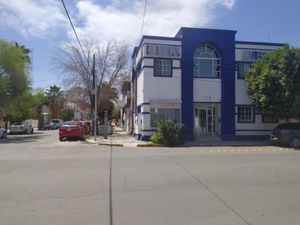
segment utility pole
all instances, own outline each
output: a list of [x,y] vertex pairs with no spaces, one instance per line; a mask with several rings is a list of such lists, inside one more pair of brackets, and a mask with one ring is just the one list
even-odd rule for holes
[[93,54],[93,65],[92,69],[93,83],[93,87],[95,96],[94,96],[95,98],[94,103],[95,101],[94,110],[94,139],[96,142],[97,128],[97,85],[95,73],[95,54]]

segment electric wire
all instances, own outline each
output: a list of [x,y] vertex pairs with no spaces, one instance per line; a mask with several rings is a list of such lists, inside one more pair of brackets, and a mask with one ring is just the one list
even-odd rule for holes
[[141,30],[141,37],[143,33],[143,31],[145,18],[146,14],[147,4],[147,0],[145,0],[144,10],[142,23]]
[[82,45],[79,38],[74,26],[69,14],[69,13],[65,4],[64,0],[61,0],[63,6],[66,14],[67,16],[71,26],[74,34],[76,38],[82,52],[87,62],[89,62],[87,57],[85,53]]

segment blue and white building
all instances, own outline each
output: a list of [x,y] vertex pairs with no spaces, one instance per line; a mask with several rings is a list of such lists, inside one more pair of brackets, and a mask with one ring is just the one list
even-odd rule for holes
[[143,36],[138,47],[134,49],[132,56],[133,61],[132,76],[132,89],[133,131],[136,138],[146,140],[156,131],[156,125],[158,121],[166,119],[182,122],[186,127],[186,136],[188,140],[219,137],[224,140],[255,138],[266,137],[270,132],[280,121],[264,117],[250,101],[247,92],[247,88],[244,78],[245,72],[257,60],[265,54],[271,52],[285,45],[280,43],[270,43],[239,41],[235,39],[236,31],[230,30],[225,30],[190,28],[182,27],[174,37]]

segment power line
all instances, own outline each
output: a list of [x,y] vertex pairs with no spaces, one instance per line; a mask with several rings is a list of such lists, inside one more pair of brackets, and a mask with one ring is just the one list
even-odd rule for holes
[[147,6],[147,0],[145,0],[144,11],[142,23],[141,30],[141,37],[143,33],[143,30],[145,18]]
[[64,1],[65,0],[61,0],[62,3],[67,16],[71,26],[76,38],[79,45],[81,49],[83,54],[87,61],[88,63],[88,59],[87,56],[86,56],[81,43],[78,36],[74,26],[71,19],[65,4]]

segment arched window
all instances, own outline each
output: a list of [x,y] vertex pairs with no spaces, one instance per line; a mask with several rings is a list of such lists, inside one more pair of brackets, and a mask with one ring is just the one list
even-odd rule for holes
[[210,45],[206,44],[202,45],[195,50],[194,55],[194,66],[193,73],[194,77],[214,77],[219,78],[221,74],[221,58],[218,50],[214,47]]

